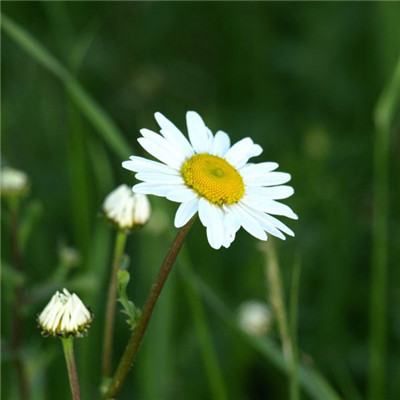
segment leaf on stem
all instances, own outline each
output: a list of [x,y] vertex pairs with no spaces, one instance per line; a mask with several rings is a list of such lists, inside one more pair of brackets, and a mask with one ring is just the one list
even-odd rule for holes
[[131,328],[129,329],[133,330],[135,328],[137,319],[140,315],[140,310],[135,306],[133,302],[129,300],[126,291],[126,289],[130,279],[130,275],[128,271],[124,269],[120,269],[118,272],[118,292],[119,296],[118,301],[122,304],[123,308],[122,313],[126,314],[129,317],[126,321]]

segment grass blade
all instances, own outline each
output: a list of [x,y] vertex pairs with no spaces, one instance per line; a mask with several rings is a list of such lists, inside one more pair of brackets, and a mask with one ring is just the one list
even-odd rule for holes
[[40,43],[28,32],[8,17],[2,14],[1,19],[1,27],[10,37],[37,62],[61,80],[79,109],[87,118],[106,142],[119,158],[125,159],[132,153],[130,146],[114,122],[108,115],[95,101],[65,67]]
[[400,57],[399,59],[394,74],[378,100],[375,110],[375,121],[374,164],[374,199],[373,234],[371,281],[370,326],[370,359],[368,389],[369,400],[380,400],[385,398],[385,370],[386,348],[386,297],[388,250],[388,222],[389,176],[390,132],[392,121],[397,109],[400,97]]

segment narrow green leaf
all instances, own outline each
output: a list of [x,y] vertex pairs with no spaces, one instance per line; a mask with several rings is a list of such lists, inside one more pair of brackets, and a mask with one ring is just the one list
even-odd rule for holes
[[37,62],[62,81],[79,109],[87,118],[106,142],[119,158],[126,159],[132,152],[130,146],[125,139],[123,135],[114,122],[108,115],[87,92],[67,69],[40,43],[28,32],[2,13],[1,20],[1,27],[10,37]]

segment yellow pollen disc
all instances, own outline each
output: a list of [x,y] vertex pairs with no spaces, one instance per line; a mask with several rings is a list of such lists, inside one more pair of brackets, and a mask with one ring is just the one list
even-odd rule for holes
[[184,163],[181,172],[187,186],[195,190],[201,196],[211,202],[220,206],[224,204],[232,204],[238,202],[243,196],[245,189],[242,177],[235,168],[224,159],[217,156],[205,153],[203,154],[196,154]]

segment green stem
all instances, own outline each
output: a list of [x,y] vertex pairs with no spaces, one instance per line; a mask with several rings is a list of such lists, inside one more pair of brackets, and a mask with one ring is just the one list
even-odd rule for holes
[[124,231],[118,230],[116,237],[115,243],[113,263],[110,282],[109,282],[107,303],[106,306],[106,313],[104,329],[104,335],[102,361],[102,372],[103,378],[109,377],[111,372],[112,353],[112,349],[116,304],[117,294],[118,274],[121,264],[125,246],[127,235]]
[[[20,395],[22,399],[30,399],[29,387],[24,363],[21,357],[21,350],[23,339],[23,331],[24,329],[21,311],[23,309],[24,299],[23,282],[15,285],[15,296],[13,316],[14,316],[13,323],[12,348],[15,355],[15,367],[16,369]],[[13,266],[18,275],[23,273],[22,268],[21,255],[18,237],[19,221],[19,198],[10,199],[11,224],[10,228]]]
[[80,400],[81,398],[77,373],[75,362],[73,347],[73,336],[68,338],[63,338],[61,339],[63,347],[66,362],[67,366],[68,374],[70,385],[73,400]]
[[181,248],[189,230],[195,220],[194,216],[186,225],[180,228],[166,256],[157,276],[155,281],[152,286],[146,300],[141,314],[137,322],[137,326],[132,333],[111,383],[109,388],[105,396],[106,399],[114,399],[121,389],[134,360],[146,330],[154,308],[171,269]]
[[298,376],[298,368],[299,370],[298,361],[297,336],[298,305],[300,274],[301,265],[299,255],[297,256],[295,261],[291,285],[290,308],[290,332],[292,353],[290,371],[290,400],[300,400],[300,394]]
[[266,273],[270,292],[270,301],[278,321],[278,325],[283,354],[288,367],[289,374],[290,398],[293,400],[299,400],[297,355],[295,351],[296,342],[295,337],[295,329],[297,317],[297,296],[299,273],[299,268],[295,269],[293,281],[291,301],[291,314],[290,329],[286,310],[282,285],[280,274],[279,266],[276,254],[272,244],[269,244],[266,251],[268,260]]
[[290,362],[292,356],[292,346],[289,333],[288,322],[284,300],[282,285],[280,275],[279,267],[275,251],[271,244],[267,244],[267,267],[266,272],[269,290],[270,292],[270,301],[278,322],[278,328],[281,341],[283,354],[287,362]]
[[400,58],[399,59],[393,77],[378,100],[375,111],[375,122],[376,126],[374,148],[374,203],[371,284],[370,325],[370,357],[368,389],[368,396],[370,400],[379,400],[385,398],[385,369],[386,347],[386,297],[388,250],[388,214],[389,178],[390,129],[392,121],[397,109],[400,97]]

